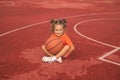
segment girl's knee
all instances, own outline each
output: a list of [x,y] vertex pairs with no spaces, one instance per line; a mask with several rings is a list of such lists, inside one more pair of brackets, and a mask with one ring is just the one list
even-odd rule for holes
[[44,49],[45,47],[45,45],[42,45],[41,48]]
[[70,49],[70,46],[66,45],[65,47],[66,49]]

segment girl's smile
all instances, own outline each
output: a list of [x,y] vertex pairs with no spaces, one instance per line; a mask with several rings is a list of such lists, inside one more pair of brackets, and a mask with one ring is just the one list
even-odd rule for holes
[[56,24],[55,27],[54,32],[56,35],[57,36],[62,36],[64,32],[64,30],[63,25]]

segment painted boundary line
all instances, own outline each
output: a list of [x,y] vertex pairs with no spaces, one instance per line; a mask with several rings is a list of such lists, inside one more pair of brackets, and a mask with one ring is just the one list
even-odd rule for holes
[[111,60],[106,59],[102,58],[104,59],[99,59],[99,60],[109,63],[119,66],[120,66],[120,64],[116,62],[111,61]]
[[[118,49],[118,47],[110,44],[98,41],[94,39],[88,37],[78,32],[76,28],[78,24],[79,25],[81,23],[87,22],[92,20],[93,21],[98,20],[96,19],[92,19],[90,20],[82,21],[74,26],[74,29],[76,33],[86,38],[87,39],[88,39],[100,44],[111,47],[116,49],[117,47]],[[44,21],[36,23],[29,25],[25,26],[15,29],[12,30],[4,33],[2,34],[0,34],[0,37],[7,35],[14,32],[28,28],[38,25],[49,22],[49,20],[45,21]],[[71,18],[83,16],[89,16],[96,15],[100,15],[104,14],[102,15],[111,14],[120,14],[120,12],[110,12],[112,13],[108,12],[103,12],[105,13],[97,13],[85,14],[72,16],[66,17],[62,17],[67,19],[70,18]],[[100,57],[99,60],[100,60],[114,64],[116,64],[117,66],[117,64],[113,62]],[[103,20],[102,17],[101,20]],[[116,18],[116,19],[120,19],[118,18]],[[103,18],[106,19],[108,18]],[[59,19],[59,18],[58,17],[58,19]],[[75,26],[76,26],[76,27],[75,28]],[[117,50],[117,51],[118,51],[119,50]],[[106,52],[106,54],[107,54],[107,53]],[[103,54],[103,56],[104,56],[104,55]],[[118,64],[119,64],[119,63],[118,62]],[[114,18],[114,19],[115,19],[115,18]]]
[[98,58],[101,59],[102,59],[116,52],[120,50],[120,48],[116,48],[112,50],[100,57]]
[[29,25],[22,27],[9,31],[2,34],[0,34],[0,37],[7,35],[14,32],[28,28],[34,26],[45,23],[49,22],[48,21],[44,21],[42,22],[41,22]]
[[[31,27],[45,23],[49,22],[49,20],[45,20],[47,21],[44,21],[36,23],[29,25],[25,26],[15,29],[12,30],[4,33],[0,34],[0,37],[4,36],[17,31],[25,29]],[[66,17],[61,17],[64,18],[68,19],[71,18],[83,16],[87,16],[98,15],[104,14],[102,15],[109,14],[120,14],[120,12],[110,12],[112,13],[108,12],[103,12],[105,13],[98,13],[84,14],[78,15]],[[57,18],[60,19],[62,18]]]
[[106,20],[120,20],[120,18],[100,18],[98,19],[91,19],[82,21],[74,25],[74,31],[79,35],[91,41],[104,45],[109,47],[116,48],[112,50],[111,51],[106,53],[97,59],[104,61],[105,62],[106,62],[116,65],[120,66],[120,63],[114,62],[110,60],[104,58],[120,50],[120,47],[115,46],[110,44],[99,41],[89,37],[81,33],[77,30],[78,25],[82,24],[83,23],[93,21]]
[[74,31],[78,34],[82,36],[87,39],[100,44],[110,47],[114,48],[118,48],[118,47],[110,44],[99,41],[89,37],[81,33],[77,30],[77,26],[83,23],[93,21],[105,20],[109,20],[107,19],[112,20],[120,20],[120,18],[100,18],[98,19],[91,19],[82,21],[74,25]]
[[[12,30],[4,33],[0,34],[0,37],[4,36],[17,31],[25,29],[31,27],[45,23],[49,22],[49,20],[45,20],[47,21],[44,21],[36,23],[29,25],[25,26],[15,29]],[[78,15],[66,17],[61,17],[64,18],[68,19],[71,18],[83,16],[90,16],[95,15],[108,14],[120,14],[120,12],[110,12],[112,13],[108,12],[103,12],[105,13],[98,13],[84,14]],[[57,18],[60,19],[61,19],[61,18]]]
[[114,14],[120,14],[120,12],[104,12],[102,13],[92,13],[79,15],[72,16],[66,17],[61,17],[64,18],[68,18],[66,19],[78,17],[88,16],[97,15],[101,15]]
[[112,64],[120,66],[120,63],[114,62],[110,60],[104,58],[120,50],[120,46],[119,48],[114,49],[111,51],[98,58],[100,60],[104,61],[105,62],[112,63]]

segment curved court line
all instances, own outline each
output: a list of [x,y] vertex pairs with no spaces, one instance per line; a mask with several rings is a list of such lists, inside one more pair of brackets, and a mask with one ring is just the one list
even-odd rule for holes
[[[4,36],[17,31],[25,29],[31,27],[45,23],[49,22],[49,20],[45,21],[44,21],[36,23],[29,25],[18,28],[12,30],[4,33],[2,34],[0,34],[0,37]],[[86,14],[78,15],[66,17],[61,17],[64,18],[68,18],[66,19],[71,18],[83,16],[95,15],[108,14],[119,14],[120,12],[115,12],[107,13],[109,12],[105,12],[103,13],[98,13]],[[101,42],[97,41],[98,42],[105,45],[110,46],[114,48],[118,48],[119,47],[115,46]],[[100,57],[99,60],[100,60],[111,63],[110,61]],[[58,19],[59,19],[59,18],[58,17]],[[84,22],[84,21],[83,20],[83,22]],[[84,36],[84,35],[83,34],[83,36]],[[94,39],[93,40],[94,42]]]
[[120,47],[116,46],[106,43],[96,40],[85,35],[81,33],[77,30],[78,25],[82,24],[83,23],[93,21],[106,20],[120,20],[120,18],[100,18],[98,19],[91,19],[82,21],[74,25],[74,31],[79,35],[89,40],[100,44],[114,48],[116,49],[111,50],[111,51],[106,53],[97,59],[104,61],[105,62],[106,62],[116,65],[120,66],[120,63],[114,62],[110,60],[104,58],[120,50]]
[[78,25],[82,24],[83,23],[92,21],[105,20],[120,20],[120,18],[101,18],[97,19],[91,19],[82,21],[74,25],[74,31],[81,36],[87,39],[100,44],[114,48],[118,48],[118,46],[116,46],[106,43],[96,40],[85,35],[81,33],[77,30]]
[[61,17],[67,19],[77,17],[82,17],[80,16],[84,17],[82,16],[88,16],[97,15],[101,15],[114,14],[120,14],[120,12],[105,12],[101,13],[97,13],[85,14],[72,16],[65,17]]
[[[25,29],[31,27],[45,23],[49,22],[49,20],[45,20],[47,21],[44,21],[36,23],[29,25],[25,26],[15,29],[12,30],[4,33],[0,34],[0,37],[4,36],[17,31]],[[76,17],[85,16],[95,15],[108,14],[120,14],[120,12],[114,12],[108,13],[110,12],[106,12],[102,13],[97,13],[85,14],[72,16],[67,17],[63,17],[61,18],[66,18],[67,19]],[[60,18],[59,18],[57,19],[62,19]]]

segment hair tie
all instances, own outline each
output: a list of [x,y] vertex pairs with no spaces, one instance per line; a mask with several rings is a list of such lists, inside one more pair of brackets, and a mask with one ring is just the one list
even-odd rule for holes
[[66,23],[67,23],[66,19],[63,19],[63,22]]
[[51,22],[50,23],[52,24],[56,21],[54,19],[49,21]]

